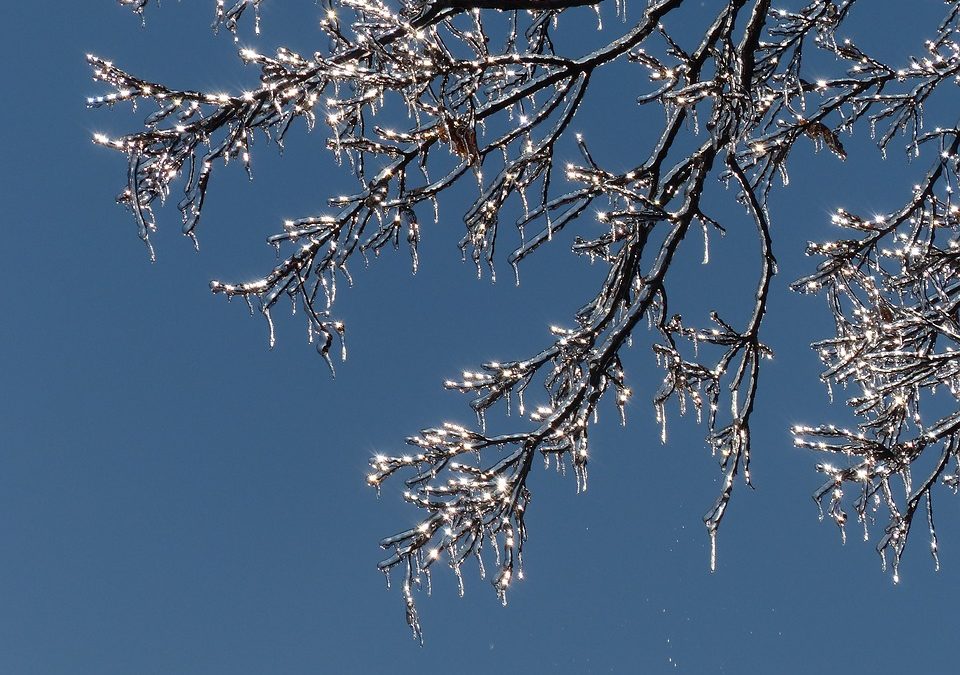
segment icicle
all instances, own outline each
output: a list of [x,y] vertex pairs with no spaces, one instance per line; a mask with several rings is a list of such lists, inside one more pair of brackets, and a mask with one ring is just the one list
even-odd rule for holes
[[275,329],[270,309],[265,307],[262,311],[267,320],[269,328],[269,345],[270,349],[274,348],[276,340],[275,335]]
[[342,322],[335,325],[340,341],[341,345],[340,355],[341,361],[345,362],[347,359],[347,347],[345,341],[345,333]]
[[335,366],[329,352],[328,345],[329,347],[329,335],[328,340],[325,347],[318,346],[318,350],[330,370],[331,376],[335,378],[336,376]]
[[503,585],[498,588],[497,594],[502,604],[502,606],[506,607],[508,603],[507,598],[506,585]]
[[[457,579],[458,587],[458,593],[461,598],[465,596],[465,589],[460,562],[452,563],[453,570]],[[451,551],[451,558],[453,555],[453,551]]]
[[419,269],[419,257],[417,247],[415,244],[411,244],[410,248],[412,263],[412,274],[416,275]]
[[709,252],[709,234],[707,225],[706,221],[701,221],[703,233],[704,247],[704,251],[702,260],[702,264],[705,265],[709,264],[710,257]]
[[783,186],[785,187],[789,186],[790,181],[788,172],[784,163],[778,164],[778,169],[781,179]]
[[656,420],[661,425],[661,443],[665,445],[667,440],[666,417],[664,405],[661,401],[660,403],[655,404]]
[[931,554],[934,560],[935,566],[935,571],[940,571],[940,562],[938,554],[938,543],[933,518],[932,497],[929,491],[926,494],[927,507],[928,525],[930,536],[930,544]]
[[482,579],[486,579],[486,571],[482,555],[482,538],[480,545],[477,547],[475,555],[478,565],[480,577]]
[[574,458],[574,467],[576,482],[576,490],[577,494],[585,493],[587,490],[587,470],[585,462],[583,461],[578,462],[576,458]]
[[406,606],[407,622],[414,634],[414,638],[422,644],[423,640],[423,636],[416,609],[412,591],[412,563],[408,560],[408,569],[403,588],[403,594]]

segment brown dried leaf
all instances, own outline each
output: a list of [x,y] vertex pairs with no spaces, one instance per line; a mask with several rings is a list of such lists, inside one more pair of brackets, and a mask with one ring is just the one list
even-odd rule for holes
[[458,156],[466,159],[470,165],[479,160],[479,150],[477,140],[476,131],[472,123],[466,120],[445,115],[438,131],[438,138],[443,142],[449,143],[451,151]]
[[814,142],[817,149],[823,144],[842,160],[846,160],[847,154],[837,134],[820,122],[812,122],[806,126],[805,132]]

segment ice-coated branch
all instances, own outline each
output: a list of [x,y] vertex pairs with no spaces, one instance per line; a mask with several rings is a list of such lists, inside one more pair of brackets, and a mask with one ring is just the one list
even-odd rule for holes
[[[949,462],[959,463],[960,416],[956,402],[960,394],[960,327],[956,311],[960,305],[960,243],[957,238],[960,210],[952,195],[957,185],[960,130],[941,129],[919,136],[916,143],[935,146],[938,159],[903,207],[891,213],[865,218],[840,210],[833,222],[854,234],[854,238],[809,245],[808,254],[824,257],[816,272],[795,284],[799,291],[825,293],[836,322],[837,336],[814,344],[826,368],[822,376],[825,383],[855,388],[847,402],[861,421],[855,430],[830,425],[794,428],[797,445],[842,456],[845,466],[824,463],[818,467],[829,479],[815,496],[819,502],[829,497],[829,515],[842,529],[849,518],[843,504],[847,488],[859,494],[852,506],[867,538],[870,524],[882,508],[888,513],[885,533],[877,545],[882,556],[891,549],[895,577],[917,507],[927,511],[931,552],[937,558],[937,543],[933,520],[933,489],[938,481],[956,490],[958,472],[947,473]],[[925,467],[926,476],[914,487],[914,468]],[[938,456],[931,470],[922,460],[932,453]]]
[[[843,116],[843,129],[852,129],[861,120],[866,120],[882,151],[900,134],[908,136],[907,152],[923,158],[925,148],[932,148],[936,160],[902,207],[884,214],[864,217],[839,209],[832,219],[850,238],[808,244],[808,254],[823,257],[817,271],[793,285],[798,291],[824,294],[835,319],[837,335],[814,344],[826,368],[821,378],[830,387],[837,384],[854,389],[847,401],[859,421],[855,429],[831,425],[795,427],[796,445],[837,455],[842,464],[823,463],[818,467],[829,479],[815,495],[818,504],[828,500],[828,514],[845,535],[847,493],[855,493],[851,504],[867,540],[870,524],[884,511],[886,523],[877,547],[886,565],[888,551],[892,553],[894,580],[899,579],[899,566],[917,509],[925,510],[931,553],[939,567],[932,495],[938,482],[956,490],[959,475],[948,466],[958,461],[957,365],[956,361],[958,286],[957,252],[958,208],[953,195],[957,185],[959,140],[956,127],[923,132],[923,109],[935,92],[953,84],[960,70],[960,45],[957,40],[960,5],[950,1],[947,16],[924,46],[924,53],[900,67],[888,66],[848,41],[837,45],[834,52],[851,64],[845,77],[816,83],[817,89],[831,92],[823,109]],[[914,471],[923,471],[920,483],[915,482]]]
[[[796,428],[797,444],[848,459],[849,466],[820,465],[830,480],[817,495],[841,527],[845,521],[844,488],[854,483],[862,490],[854,508],[865,525],[879,507],[890,514],[880,551],[892,550],[897,567],[915,512],[926,510],[935,554],[932,490],[938,481],[959,487],[956,340],[960,337],[957,269],[957,128],[924,131],[922,109],[960,74],[957,1],[916,58],[894,67],[842,36],[858,1],[811,0],[773,9],[769,0],[725,0],[696,11],[681,0],[642,1],[632,23],[623,4],[583,0],[444,0],[394,3],[383,0],[342,0],[326,6],[320,24],[327,46],[307,56],[280,47],[273,56],[243,48],[239,58],[257,74],[257,83],[242,91],[191,91],[140,78],[95,55],[88,58],[96,78],[110,90],[87,101],[94,108],[130,102],[154,107],[142,130],[116,138],[97,135],[96,143],[127,155],[129,177],[117,200],[130,209],[153,256],[154,207],[179,188],[183,232],[195,239],[213,171],[233,159],[251,171],[256,140],[284,143],[295,124],[326,129],[329,148],[358,181],[353,194],[331,195],[318,212],[289,220],[269,240],[281,253],[279,262],[254,282],[211,282],[213,292],[243,299],[268,317],[284,296],[305,314],[310,336],[332,368],[331,348],[345,329],[331,314],[338,282],[348,280],[353,261],[404,244],[417,271],[419,242],[432,223],[459,208],[465,228],[460,245],[481,274],[495,275],[498,239],[514,239],[506,259],[517,271],[529,257],[570,231],[573,254],[603,268],[603,279],[535,354],[482,365],[444,384],[469,396],[479,420],[474,428],[445,422],[408,439],[409,453],[375,455],[367,481],[377,488],[387,480],[405,480],[404,500],[421,511],[418,525],[382,540],[382,572],[399,572],[408,621],[417,639],[423,638],[414,598],[440,560],[460,576],[464,561],[475,559],[502,599],[521,574],[531,471],[538,461],[574,472],[578,489],[586,489],[590,429],[609,404],[624,419],[631,395],[624,355],[634,341],[647,340],[664,375],[653,405],[666,443],[668,406],[694,411],[723,473],[722,488],[704,517],[716,565],[716,539],[739,474],[749,484],[754,408],[761,391],[761,366],[773,353],[761,339],[775,270],[775,218],[766,205],[771,189],[787,181],[788,157],[798,142],[826,149],[825,164],[848,158],[841,135],[867,129],[884,152],[898,135],[906,135],[911,154],[936,146],[938,159],[902,208],[870,220],[839,211],[835,223],[854,232],[851,238],[809,246],[824,261],[795,288],[825,294],[836,319],[837,336],[818,343],[827,382],[860,388],[850,402],[862,423],[854,430],[825,426]],[[709,264],[709,237],[733,230],[748,232],[755,246],[744,262],[756,266],[756,290],[743,296],[742,314],[684,317],[675,259],[685,247],[703,247],[703,264]],[[590,150],[591,131],[574,132],[581,106],[592,100],[599,74],[616,72],[628,97],[614,113],[630,120],[635,104],[660,108],[660,128],[632,135],[622,157],[605,158]],[[244,11],[260,2],[218,1],[215,23],[235,30]],[[731,189],[739,215],[721,217],[707,187],[719,181]],[[609,20],[588,49],[570,36],[593,13]],[[816,51],[829,57],[837,72],[810,77],[808,63]],[[451,204],[450,191],[463,183],[477,186],[467,205]],[[498,405],[515,414],[506,422],[487,423],[486,413]],[[910,467],[933,453],[924,478],[914,484]],[[930,399],[938,412],[924,424],[919,406]],[[119,0],[142,13],[149,0]]]

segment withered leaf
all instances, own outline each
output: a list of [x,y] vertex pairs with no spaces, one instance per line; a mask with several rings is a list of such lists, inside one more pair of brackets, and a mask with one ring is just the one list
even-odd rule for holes
[[837,134],[826,126],[820,122],[812,122],[806,126],[805,131],[808,136],[813,139],[815,144],[818,149],[822,143],[843,161],[847,158],[847,154]]
[[438,137],[442,142],[449,143],[451,151],[458,156],[466,159],[470,165],[479,160],[479,150],[477,141],[476,130],[470,121],[445,115],[438,131]]

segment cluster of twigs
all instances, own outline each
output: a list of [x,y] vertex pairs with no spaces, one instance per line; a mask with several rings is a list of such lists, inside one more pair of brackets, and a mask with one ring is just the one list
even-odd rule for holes
[[848,518],[844,496],[852,491],[852,507],[867,539],[871,521],[886,519],[877,547],[885,565],[891,551],[894,580],[899,579],[899,565],[917,509],[925,511],[932,555],[939,568],[933,513],[933,490],[939,481],[955,491],[960,483],[958,363],[955,351],[960,333],[956,311],[960,298],[958,280],[958,206],[955,199],[960,131],[955,127],[923,131],[922,112],[934,93],[954,84],[960,72],[960,3],[950,0],[946,17],[923,51],[902,68],[893,68],[849,42],[837,44],[834,53],[851,63],[846,76],[816,84],[826,98],[820,109],[833,105],[841,121],[837,129],[849,130],[866,123],[884,152],[898,134],[907,136],[907,152],[920,158],[922,148],[932,148],[935,161],[903,206],[887,213],[866,218],[839,209],[832,220],[849,238],[808,245],[808,254],[823,257],[815,273],[793,284],[796,291],[824,293],[835,320],[836,336],[813,344],[824,364],[823,382],[852,389],[847,400],[860,423],[853,430],[830,425],[794,427],[796,445],[838,455],[843,465],[819,464],[828,481],[814,494],[843,532]]
[[[957,2],[922,56],[895,70],[839,36],[857,1],[812,0],[795,9],[773,9],[769,0],[725,0],[693,13],[681,0],[640,1],[639,19],[626,22],[626,8],[617,4],[613,38],[582,54],[563,32],[568,23],[580,25],[587,4],[602,15],[604,3],[585,0],[342,0],[328,7],[320,24],[330,47],[307,56],[280,48],[273,57],[245,48],[239,56],[261,74],[258,87],[235,93],[184,91],[141,79],[91,55],[95,78],[111,86],[111,93],[89,100],[93,107],[148,100],[158,106],[139,133],[96,141],[129,156],[128,184],[118,199],[133,212],[146,243],[156,228],[151,207],[181,183],[184,233],[195,236],[213,169],[233,159],[248,166],[257,135],[282,143],[295,120],[329,128],[329,148],[347,163],[360,184],[355,194],[331,197],[328,212],[291,220],[269,241],[286,253],[269,273],[250,283],[211,282],[214,293],[242,297],[267,316],[284,295],[302,307],[325,358],[344,327],[330,315],[337,285],[357,255],[406,242],[416,271],[421,222],[439,217],[437,203],[455,183],[476,181],[476,199],[465,209],[462,247],[481,271],[494,271],[495,245],[504,219],[512,220],[521,242],[507,258],[516,267],[562,230],[582,227],[572,251],[606,267],[606,274],[593,295],[538,353],[465,373],[445,386],[469,394],[480,421],[474,430],[446,423],[408,439],[410,454],[373,457],[368,482],[377,487],[395,473],[405,474],[405,499],[424,512],[419,525],[383,540],[382,571],[400,570],[409,626],[422,638],[413,595],[439,559],[456,571],[472,556],[484,567],[484,548],[495,552],[493,584],[505,602],[508,587],[521,575],[529,476],[536,457],[574,470],[579,488],[586,488],[590,430],[602,399],[610,397],[622,413],[631,395],[620,355],[643,322],[651,328],[653,350],[665,376],[653,403],[666,435],[666,405],[671,398],[705,416],[709,442],[724,472],[721,492],[704,519],[713,543],[740,473],[749,482],[752,418],[762,362],[772,354],[760,340],[775,263],[767,198],[775,182],[785,179],[788,154],[798,142],[812,142],[845,160],[840,134],[868,124],[884,149],[900,131],[908,134],[912,148],[939,143],[938,162],[904,208],[878,221],[840,213],[836,221],[859,238],[811,246],[810,252],[827,258],[800,289],[825,292],[837,319],[838,336],[817,345],[827,367],[824,379],[862,388],[851,401],[863,422],[854,432],[827,427],[797,429],[799,444],[853,458],[850,468],[821,467],[831,480],[818,496],[831,495],[830,513],[842,525],[844,486],[853,482],[863,489],[855,510],[864,522],[873,499],[885,503],[891,517],[881,549],[892,547],[899,561],[913,514],[923,501],[932,520],[931,488],[956,452],[957,413],[925,426],[919,416],[920,397],[938,386],[954,393],[958,367],[948,344],[957,337],[956,211],[949,194],[956,177],[957,129],[922,133],[919,114],[934,90],[958,75]],[[672,307],[669,270],[691,230],[725,230],[708,212],[702,196],[709,180],[727,182],[756,234],[758,277],[747,320],[741,325],[712,312],[707,326],[690,325]],[[630,144],[629,171],[606,169],[571,126],[599,71],[624,68],[640,105],[659,105],[664,117],[660,132]],[[488,433],[483,414],[494,405],[514,402],[521,421],[513,431]],[[804,55],[822,51],[844,64],[841,75],[814,81],[805,74]],[[910,465],[926,448],[939,446],[944,454],[933,473],[918,486],[911,484]],[[240,0],[230,8],[218,1],[216,22],[233,29],[246,8],[261,4]],[[560,162],[558,148],[578,150],[579,163]],[[895,496],[894,476],[906,487],[906,501]],[[119,0],[141,12],[149,0]]]

